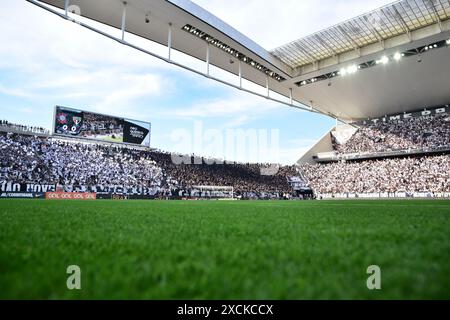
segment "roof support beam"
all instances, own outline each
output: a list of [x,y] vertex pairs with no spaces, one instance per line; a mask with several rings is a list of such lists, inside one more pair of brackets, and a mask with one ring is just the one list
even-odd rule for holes
[[443,30],[442,26],[442,22],[436,9],[433,2],[430,0],[426,0],[426,3],[428,3],[435,16],[439,26],[440,32],[444,31]]
[[286,48],[279,48],[279,50],[285,58],[295,64],[299,64],[299,60],[304,60],[300,63],[303,64],[313,63],[315,59],[311,56],[307,54],[300,48],[299,48],[298,44],[294,44],[300,52],[301,50],[301,54],[296,52],[295,53],[291,52]]
[[172,42],[172,23],[169,23],[168,32],[168,60],[171,60],[171,56]]
[[384,49],[385,47],[384,40],[383,38],[376,29],[371,25],[366,16],[364,16],[363,19],[362,19],[368,28],[375,36],[378,40],[383,48]]
[[210,45],[208,42],[206,45],[206,74],[209,75],[210,73]]
[[240,59],[239,62],[239,88],[242,89],[242,63]]
[[71,0],[65,0],[65,16],[69,16],[68,15],[69,1]]
[[304,55],[310,59],[310,63],[314,64],[316,61],[316,59],[312,56],[302,47],[297,43],[295,43],[295,45]]
[[337,54],[321,37],[317,34],[316,33],[315,37],[323,47],[327,49],[332,55],[332,56],[336,56]]
[[398,10],[395,6],[394,4],[392,7],[394,11],[396,19],[400,22],[404,29],[406,34],[407,34],[408,38],[410,41],[411,43],[412,39],[411,31],[410,29],[401,15]]
[[123,42],[125,38],[126,20],[126,16],[127,2],[125,1],[123,1],[123,10],[122,15],[121,28],[122,36],[122,40]]
[[304,65],[311,64],[315,66],[317,59],[313,56],[306,50],[302,47],[306,45],[304,43],[295,42],[287,46],[281,47],[274,50],[277,56],[279,56],[283,61],[283,59],[287,61],[287,63],[293,66],[298,65]]
[[[445,7],[442,2],[441,0],[437,0],[442,8],[446,8]],[[448,16],[450,15],[446,14],[446,19],[450,17]]]
[[345,30],[341,25],[337,26],[338,29],[344,36],[352,45],[355,50],[358,50],[359,48],[358,44],[355,42]]
[[[341,25],[337,26],[338,29],[345,38],[351,43],[353,48],[357,53],[360,58],[361,56],[361,49],[359,46],[350,36],[345,30]],[[339,58],[340,56],[338,55],[338,63],[340,63],[340,59]]]

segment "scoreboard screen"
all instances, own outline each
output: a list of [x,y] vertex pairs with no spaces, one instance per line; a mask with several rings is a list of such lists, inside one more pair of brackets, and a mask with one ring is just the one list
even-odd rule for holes
[[53,134],[68,137],[96,140],[105,142],[124,143],[133,144],[150,147],[151,124],[147,122],[133,120],[74,109],[60,106],[56,106],[55,111]]

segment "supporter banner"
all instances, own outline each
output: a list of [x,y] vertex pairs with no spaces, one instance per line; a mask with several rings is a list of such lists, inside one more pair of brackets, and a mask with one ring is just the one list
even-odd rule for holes
[[74,109],[64,107],[56,106],[54,124],[54,134],[65,136],[112,142],[136,144],[146,146],[150,146],[150,138],[151,124],[146,122],[133,120],[95,113]]
[[380,122],[391,122],[406,119],[413,118],[417,118],[440,114],[450,114],[450,106],[445,105],[440,107],[431,108],[424,110],[413,112],[409,112],[402,114],[392,115],[379,118],[370,119],[362,121],[356,122],[356,124],[364,125],[369,124],[374,124]]
[[99,194],[113,194],[132,195],[153,196],[157,194],[159,188],[137,187],[127,187],[119,185],[104,185],[88,186],[84,185],[80,186],[75,186],[69,185],[63,187],[65,192],[89,192]]
[[0,183],[0,192],[35,192],[39,193],[52,192],[56,191],[56,185],[52,184],[30,184],[16,183],[12,181],[7,181]]
[[119,185],[102,185],[90,186],[84,185],[78,186],[70,185],[62,186],[62,188],[57,190],[57,186],[53,184],[26,184],[16,183],[13,181],[0,182],[0,192],[52,192],[61,191],[66,192],[89,193],[119,194],[149,196],[155,196],[160,188],[137,187],[139,186],[131,187],[127,187]]
[[27,192],[0,192],[0,198],[19,199],[24,199],[28,198],[29,199],[45,199],[45,193]]
[[97,198],[95,193],[79,193],[59,192],[48,192],[45,194],[45,198],[49,200],[96,200]]

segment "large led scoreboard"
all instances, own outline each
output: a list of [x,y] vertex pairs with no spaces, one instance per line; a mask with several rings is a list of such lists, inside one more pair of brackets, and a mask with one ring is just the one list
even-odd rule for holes
[[107,115],[75,109],[59,106],[55,107],[53,126],[53,134],[60,136],[87,139],[106,142],[125,143],[150,147],[151,129],[151,124],[147,122],[134,120]]

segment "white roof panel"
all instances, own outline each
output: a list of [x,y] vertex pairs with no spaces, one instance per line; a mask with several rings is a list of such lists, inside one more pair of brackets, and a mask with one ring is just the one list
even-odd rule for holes
[[450,18],[450,0],[401,0],[344,22],[274,49],[271,53],[293,68],[299,67],[332,57],[336,55],[366,46],[370,44],[386,40],[402,34],[408,33],[421,28],[444,21]]

